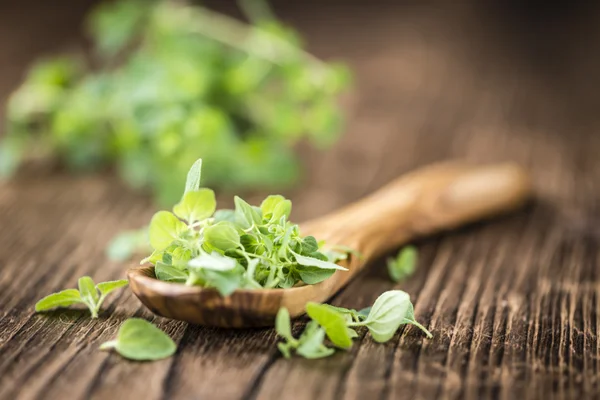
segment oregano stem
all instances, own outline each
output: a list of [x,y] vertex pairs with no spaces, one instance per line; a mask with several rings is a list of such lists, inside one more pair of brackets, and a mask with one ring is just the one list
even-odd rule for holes
[[409,323],[414,325],[416,326],[424,332],[429,339],[431,339],[433,336],[429,330],[415,320],[412,320],[406,319]]
[[102,343],[99,347],[100,350],[109,350],[116,347],[117,343],[118,343],[117,340],[113,340],[109,341]]

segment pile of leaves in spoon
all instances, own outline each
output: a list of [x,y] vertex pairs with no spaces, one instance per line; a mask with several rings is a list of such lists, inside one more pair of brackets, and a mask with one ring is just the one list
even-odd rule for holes
[[202,159],[193,164],[188,174],[184,193],[180,202],[173,207],[173,212],[159,211],[153,216],[149,228],[149,239],[154,252],[141,263],[150,262],[155,266],[156,277],[161,280],[215,288],[225,297],[237,289],[290,288],[299,283],[316,284],[328,278],[337,270],[346,270],[335,262],[347,257],[347,249],[336,249],[322,250],[322,244],[312,236],[301,237],[298,226],[288,221],[293,203],[279,195],[269,195],[258,208],[235,196],[235,210],[216,210],[215,193],[210,189],[200,187]]

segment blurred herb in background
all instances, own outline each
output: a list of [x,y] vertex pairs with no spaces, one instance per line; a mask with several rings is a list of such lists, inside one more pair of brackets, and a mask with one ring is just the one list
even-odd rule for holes
[[101,5],[91,13],[87,26],[94,45],[88,57],[61,57],[39,63],[30,70],[24,83],[10,98],[7,111],[7,133],[0,145],[0,176],[9,177],[24,159],[33,155],[54,156],[75,170],[92,170],[113,164],[123,179],[134,188],[150,188],[159,204],[169,207],[180,199],[188,166],[201,156],[209,167],[202,178],[206,185],[242,189],[246,187],[272,188],[290,185],[298,175],[298,164],[292,148],[295,142],[306,137],[320,147],[334,142],[341,127],[342,116],[336,98],[348,85],[349,73],[343,66],[325,63],[304,51],[298,33],[274,18],[264,3],[244,1],[241,5],[251,25],[205,8],[166,1],[124,0]]

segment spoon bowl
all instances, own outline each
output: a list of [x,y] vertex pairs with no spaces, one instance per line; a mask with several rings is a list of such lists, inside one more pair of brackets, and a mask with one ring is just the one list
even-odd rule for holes
[[292,317],[303,315],[306,302],[324,302],[342,288],[370,261],[383,253],[415,238],[511,210],[523,204],[531,194],[531,185],[527,173],[517,165],[510,163],[487,166],[475,166],[460,162],[446,162],[420,169],[397,179],[366,198],[325,216],[300,225],[301,234],[314,236],[329,246],[344,245],[357,251],[361,256],[349,255],[347,259],[338,263],[349,271],[336,271],[329,279],[314,285],[304,285],[286,289],[241,289],[224,298],[214,289],[161,281],[155,278],[153,265],[131,268],[128,273],[131,290],[154,313],[165,317],[202,325],[224,327],[250,327],[273,326],[278,309],[285,306]]

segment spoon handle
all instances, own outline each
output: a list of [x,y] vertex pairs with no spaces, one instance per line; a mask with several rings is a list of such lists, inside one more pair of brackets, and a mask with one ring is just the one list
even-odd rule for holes
[[364,262],[417,237],[442,230],[453,228],[465,223],[510,210],[524,203],[531,194],[531,184],[527,173],[518,165],[511,163],[477,166],[459,162],[446,162],[419,169],[395,180],[371,195],[338,211],[302,225],[302,234],[310,233],[323,240],[329,245],[345,245],[362,252]]

